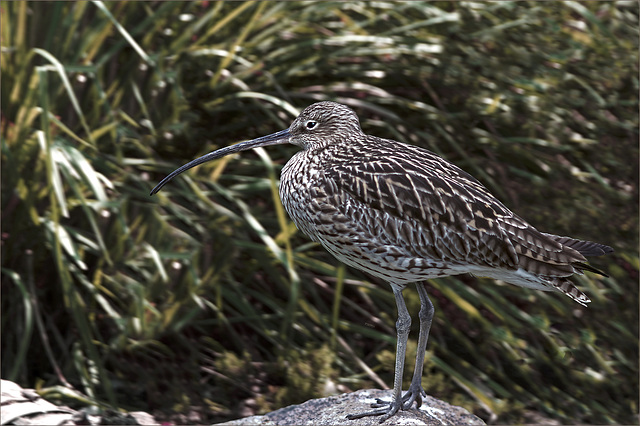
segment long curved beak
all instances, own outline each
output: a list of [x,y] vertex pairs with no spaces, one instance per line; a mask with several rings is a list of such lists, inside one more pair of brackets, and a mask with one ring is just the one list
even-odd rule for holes
[[203,163],[223,157],[231,154],[259,147],[289,143],[290,134],[289,128],[272,134],[219,149],[196,159],[182,166],[175,170],[159,182],[149,194],[154,195],[159,191],[172,179],[183,172]]

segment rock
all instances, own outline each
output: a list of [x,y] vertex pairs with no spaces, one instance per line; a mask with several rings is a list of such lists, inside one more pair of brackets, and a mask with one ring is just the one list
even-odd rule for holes
[[[310,400],[302,404],[289,406],[264,415],[243,418],[220,424],[224,425],[347,425],[351,426],[370,425],[379,425],[380,417],[367,417],[349,421],[345,415],[371,410],[370,405],[378,398],[391,401],[391,390],[360,390],[355,392],[324,398]],[[12,382],[1,380],[2,404],[1,423],[29,425],[44,424],[74,425],[121,424],[131,424],[158,425],[157,421],[149,414],[139,412],[126,414],[120,413],[103,413],[102,417],[90,415],[64,407],[59,407],[46,401],[31,389],[24,389]],[[420,409],[413,409],[399,412],[382,424],[388,425],[486,425],[482,420],[461,407],[456,407],[427,395]]]
[[422,406],[418,409],[400,411],[383,423],[379,423],[380,417],[366,417],[354,420],[348,420],[345,415],[371,410],[370,406],[378,398],[387,401],[391,401],[391,390],[360,390],[355,392],[324,398],[310,400],[304,403],[283,408],[261,416],[253,416],[219,424],[228,426],[261,425],[347,425],[351,426],[374,425],[485,425],[484,421],[460,407],[454,406],[430,396],[425,397]]
[[100,416],[88,414],[84,411],[77,411],[68,407],[58,406],[40,397],[34,389],[23,389],[16,383],[6,380],[0,380],[0,425],[10,424],[17,425],[57,425],[61,426],[82,425],[159,425],[151,415],[143,412],[123,413],[108,410]]
[[0,383],[1,394],[0,403],[1,407],[0,414],[0,421],[1,425],[10,424],[26,425],[33,424],[49,424],[64,425],[75,424],[72,420],[76,412],[66,407],[58,407],[51,403],[43,399],[32,389],[24,389],[15,383],[3,379]]

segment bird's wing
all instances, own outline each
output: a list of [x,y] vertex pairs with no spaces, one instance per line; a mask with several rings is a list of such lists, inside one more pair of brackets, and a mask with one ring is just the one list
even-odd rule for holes
[[564,276],[575,272],[572,263],[586,260],[581,254],[542,234],[510,211],[473,177],[456,166],[429,151],[413,146],[376,138],[368,150],[367,145],[357,146],[355,152],[343,152],[345,158],[353,161],[341,161],[340,152],[334,155],[331,162],[323,167],[325,176],[342,198],[339,209],[367,232],[381,239],[380,243],[398,246],[417,257],[424,256],[452,264],[510,268],[522,267],[533,273]]

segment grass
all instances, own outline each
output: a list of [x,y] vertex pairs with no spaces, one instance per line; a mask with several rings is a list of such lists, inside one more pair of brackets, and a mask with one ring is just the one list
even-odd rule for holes
[[[168,2],[1,2],[2,46],[2,376],[73,405],[148,411],[167,421],[201,423],[239,417],[241,412],[262,412],[324,394],[392,383],[395,307],[388,285],[344,267],[298,232],[284,213],[276,192],[279,170],[296,149],[277,147],[211,162],[181,176],[152,198],[148,191],[174,168],[217,147],[286,128],[301,109],[320,99],[338,100],[357,109],[365,132],[426,146],[476,176],[509,207],[544,231],[598,241],[615,247],[616,255],[594,260],[610,277],[583,276],[576,280],[594,302],[585,310],[558,294],[541,293],[466,276],[434,280],[428,286],[436,311],[424,381],[427,393],[467,408],[494,424],[525,422],[537,415],[565,423],[637,423],[638,379],[638,42],[638,6],[630,2]],[[418,311],[418,297],[407,289],[408,309]]]

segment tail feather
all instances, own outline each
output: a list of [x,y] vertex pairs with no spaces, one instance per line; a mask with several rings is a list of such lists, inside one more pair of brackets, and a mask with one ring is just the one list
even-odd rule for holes
[[573,238],[554,235],[545,233],[544,235],[558,242],[564,246],[570,247],[585,256],[600,256],[612,253],[614,252],[613,248],[605,245],[593,242],[574,239]]
[[[614,252],[613,248],[602,244],[549,234],[544,233],[545,236],[567,248],[577,251],[581,256],[600,256],[612,253]],[[566,277],[554,277],[556,278],[547,277],[551,285],[558,291],[562,292],[575,301],[586,307],[591,300],[581,291]],[[607,277],[604,272],[582,261],[576,261],[569,263],[576,273],[581,274],[585,271],[592,272]]]
[[581,275],[583,271],[587,271],[592,272],[605,277],[609,277],[606,273],[601,270],[594,267],[586,263],[583,262],[573,263],[572,265],[577,271]]
[[569,280],[565,278],[560,278],[556,280],[551,284],[558,290],[563,293],[581,305],[586,307],[591,300],[581,291]]

